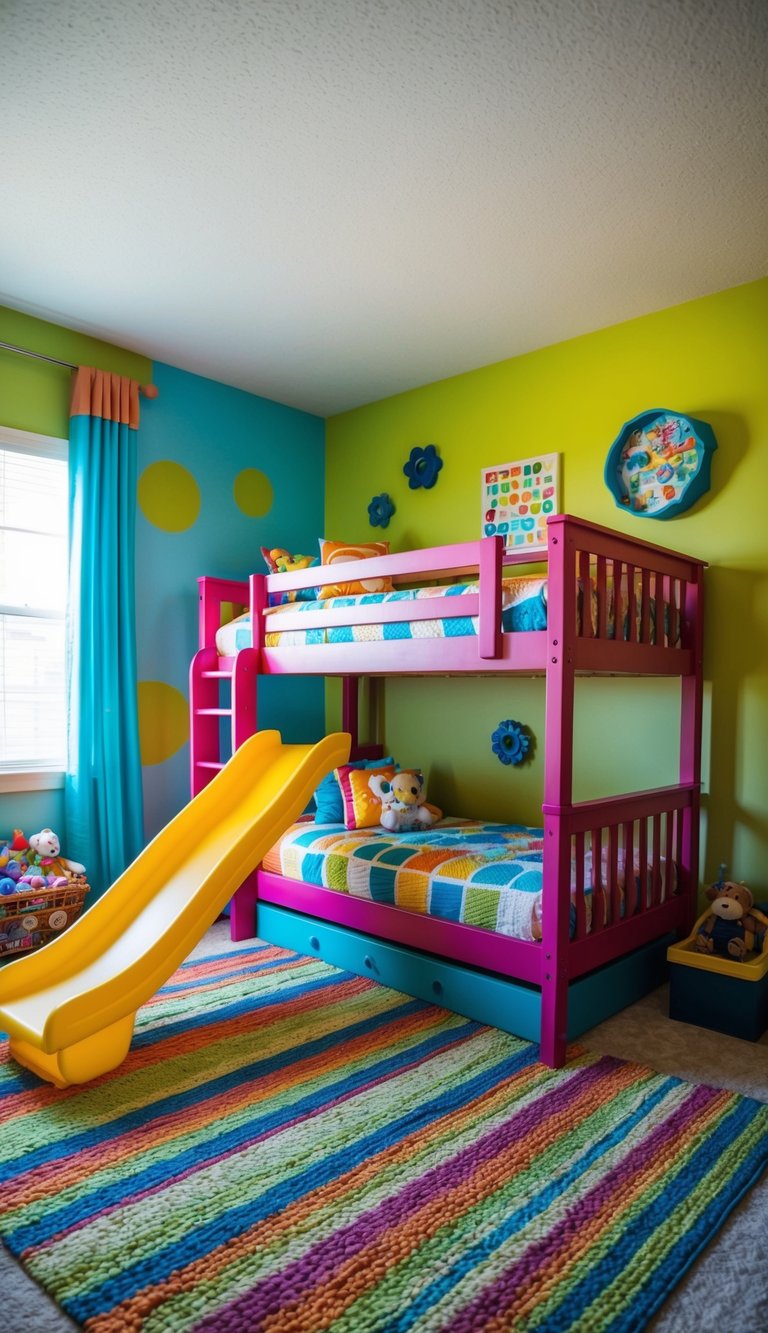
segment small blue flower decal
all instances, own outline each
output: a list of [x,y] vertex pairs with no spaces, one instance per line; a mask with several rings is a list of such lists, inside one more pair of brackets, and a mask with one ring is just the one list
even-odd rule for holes
[[395,511],[395,506],[390,497],[386,492],[372,498],[368,506],[369,520],[371,526],[387,527],[391,517]]
[[524,725],[514,720],[509,719],[501,722],[491,736],[493,752],[504,765],[520,765],[528,756],[531,743],[531,738]]
[[438,474],[443,465],[443,460],[438,456],[435,444],[430,444],[424,448],[415,447],[411,450],[409,461],[404,465],[403,472],[409,479],[409,489],[417,489],[421,487],[428,489],[433,487],[437,479]]

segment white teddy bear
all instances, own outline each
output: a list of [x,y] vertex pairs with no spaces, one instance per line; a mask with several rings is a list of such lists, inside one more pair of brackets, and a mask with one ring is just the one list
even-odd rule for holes
[[79,863],[71,861],[60,856],[60,844],[58,836],[49,828],[45,828],[38,833],[31,836],[29,840],[30,849],[35,853],[38,864],[49,872],[59,876],[76,875],[84,875],[85,867]]
[[424,779],[420,771],[406,770],[397,774],[389,781],[378,774],[373,774],[369,780],[369,788],[382,803],[381,825],[391,831],[407,831],[431,826],[441,816],[424,805]]

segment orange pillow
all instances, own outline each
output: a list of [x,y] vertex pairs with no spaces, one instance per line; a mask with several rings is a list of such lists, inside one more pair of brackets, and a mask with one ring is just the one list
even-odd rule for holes
[[[389,554],[389,542],[360,543],[350,544],[320,539],[321,565],[328,565],[355,561]],[[320,588],[319,599],[368,593],[381,593],[394,591],[394,585],[388,576],[338,584],[328,584]]]
[[374,827],[380,824],[382,809],[381,802],[369,787],[369,779],[376,774],[390,782],[397,771],[393,764],[375,768],[359,769],[346,765],[334,770],[341,791],[344,810],[344,822],[347,829]]

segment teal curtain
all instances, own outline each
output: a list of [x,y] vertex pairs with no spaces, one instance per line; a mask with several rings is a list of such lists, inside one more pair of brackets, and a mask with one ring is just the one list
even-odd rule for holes
[[69,445],[70,515],[69,607],[67,647],[68,693],[68,760],[65,787],[66,849],[71,858],[85,863],[92,899],[101,895],[143,848],[143,804],[138,722],[135,623],[135,514],[137,458],[138,384],[82,367],[75,378]]

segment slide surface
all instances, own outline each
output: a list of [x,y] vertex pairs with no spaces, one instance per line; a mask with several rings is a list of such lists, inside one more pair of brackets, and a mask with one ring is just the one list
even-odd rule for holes
[[350,736],[335,732],[315,745],[283,745],[279,731],[262,731],[249,738],[209,784],[154,839],[99,900],[63,934],[39,950],[0,969],[0,1030],[9,1033],[11,1056],[60,1088],[91,1079],[120,1065],[130,1046],[135,1014],[179,966],[280,834],[300,815],[323,776],[349,759]]

